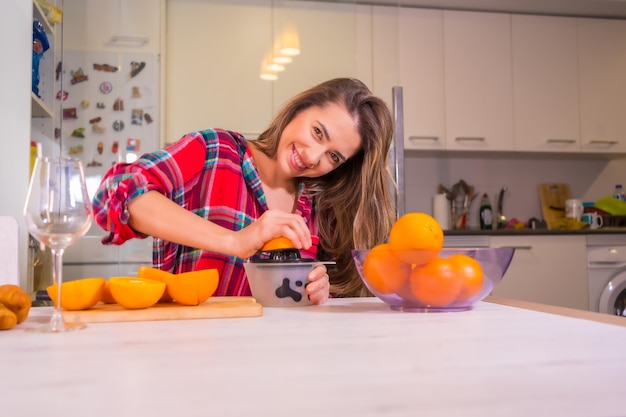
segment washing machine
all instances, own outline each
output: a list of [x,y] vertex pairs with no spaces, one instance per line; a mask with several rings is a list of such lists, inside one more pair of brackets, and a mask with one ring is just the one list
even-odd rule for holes
[[626,235],[608,235],[604,237],[597,236],[587,242],[587,251],[589,302],[589,310],[613,315],[626,316]]

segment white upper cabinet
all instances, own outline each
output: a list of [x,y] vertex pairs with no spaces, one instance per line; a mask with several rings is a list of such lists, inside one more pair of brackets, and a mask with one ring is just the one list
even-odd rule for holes
[[444,11],[444,65],[446,124],[446,148],[450,150],[513,150],[513,116],[511,44],[511,14]]
[[400,51],[398,45],[398,21],[399,7],[373,6],[371,26],[372,34],[372,54],[371,58],[372,78],[372,84],[370,87],[373,93],[385,100],[389,107],[392,108],[392,87],[400,85],[398,73],[398,64]]
[[442,150],[446,148],[444,105],[444,71],[443,48],[443,11],[434,10],[407,8],[401,11],[398,18],[399,68],[399,74],[400,82],[403,88],[404,145],[405,149],[417,149]]
[[581,149],[585,152],[599,152],[603,153],[626,152],[626,118],[624,113],[626,108],[626,20],[595,19],[578,18],[579,65],[580,75]]
[[146,53],[160,53],[161,21],[164,10],[164,0],[64,0],[64,19],[72,24],[64,26],[64,50],[110,51],[118,52],[121,48],[130,51]]
[[514,107],[514,135],[515,151],[563,152],[580,152],[580,140],[578,78],[578,57],[576,35],[576,19],[563,17],[512,15],[513,85]]

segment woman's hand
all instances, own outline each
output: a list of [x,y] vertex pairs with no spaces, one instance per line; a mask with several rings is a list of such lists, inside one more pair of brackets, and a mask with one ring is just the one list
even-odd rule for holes
[[308,274],[309,284],[307,284],[305,291],[311,301],[315,304],[321,304],[327,301],[329,297],[330,284],[326,266],[322,264],[316,267]]
[[274,238],[281,237],[285,237],[291,240],[297,249],[306,249],[310,248],[312,244],[310,232],[302,216],[277,210],[268,210],[258,219],[255,222],[235,233],[236,243],[236,253],[235,255],[245,259],[253,255],[262,248],[265,243]]

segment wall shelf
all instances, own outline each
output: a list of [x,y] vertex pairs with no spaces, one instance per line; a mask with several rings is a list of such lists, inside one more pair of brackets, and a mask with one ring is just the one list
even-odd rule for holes
[[52,110],[38,97],[33,93],[31,91],[31,118],[52,118],[53,116]]
[[43,26],[45,31],[50,35],[54,35],[54,29],[52,25],[48,20],[43,10],[39,4],[37,0],[33,0],[33,19],[39,20]]

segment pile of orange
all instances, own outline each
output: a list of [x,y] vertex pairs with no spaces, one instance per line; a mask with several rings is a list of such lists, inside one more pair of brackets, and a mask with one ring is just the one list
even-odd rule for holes
[[[100,302],[107,304],[118,304],[127,309],[138,309],[151,307],[158,302],[175,302],[181,305],[190,306],[198,305],[208,300],[216,291],[219,280],[219,275],[217,269],[210,269],[174,274],[151,267],[139,267],[138,277],[112,277],[106,281],[103,277],[79,279],[61,283],[61,307],[66,310],[84,310],[92,308]],[[47,287],[48,294],[54,303],[57,303],[58,286],[55,284]]]
[[371,290],[380,294],[395,294],[429,307],[442,307],[472,299],[480,292],[483,286],[484,276],[480,263],[470,256],[459,253],[444,257],[440,256],[444,237],[442,228],[432,216],[419,212],[411,212],[400,217],[394,224],[391,229],[388,243],[378,245],[370,250],[363,262],[363,276]]

